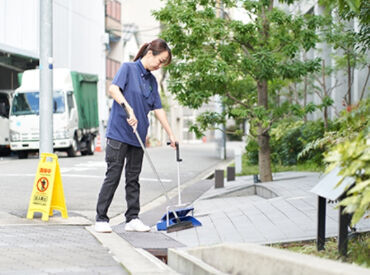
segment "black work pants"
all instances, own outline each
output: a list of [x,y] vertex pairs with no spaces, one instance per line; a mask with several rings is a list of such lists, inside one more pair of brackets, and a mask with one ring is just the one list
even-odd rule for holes
[[107,215],[108,210],[113,198],[115,192],[119,184],[123,168],[126,160],[125,173],[126,185],[125,185],[127,209],[125,216],[127,222],[138,217],[140,209],[140,191],[139,176],[141,171],[143,158],[143,152],[142,148],[133,146],[111,139],[107,139],[106,154],[105,159],[107,163],[107,170],[105,176],[105,178],[100,191],[97,204],[97,212],[96,221],[104,221],[109,222],[109,218]]

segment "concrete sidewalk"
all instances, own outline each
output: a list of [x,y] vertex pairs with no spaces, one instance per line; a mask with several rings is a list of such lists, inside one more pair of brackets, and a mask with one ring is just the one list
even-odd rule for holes
[[[183,201],[194,201],[194,216],[201,222],[203,226],[171,233],[161,232],[177,242],[189,247],[218,244],[225,242],[237,243],[245,242],[264,244],[316,239],[317,225],[317,196],[309,191],[319,182],[320,173],[296,172],[275,173],[273,182],[254,184],[252,176],[237,177],[235,181],[225,182],[225,188],[214,189],[214,180],[204,180],[182,190]],[[339,213],[336,204],[331,203],[327,205],[326,237],[338,236],[338,223]],[[142,214],[142,219],[153,227],[166,211],[166,203]],[[360,220],[356,227],[357,231],[370,231],[370,219]],[[117,232],[122,233],[123,224],[116,227]],[[178,200],[176,196],[170,201],[174,206]],[[134,246],[134,240],[130,240]],[[149,241],[148,247],[152,246]]]
[[[240,243],[245,242],[263,244],[307,240],[312,240],[316,238],[317,226],[317,196],[309,191],[319,182],[319,173],[295,172],[275,173],[273,182],[253,184],[253,180],[251,176],[240,177],[231,182],[225,182],[225,188],[216,189],[212,187],[193,203],[195,210],[194,216],[204,225],[192,229],[166,234],[178,242],[190,247],[218,244],[226,242],[231,243]],[[339,212],[335,208],[336,204],[327,204],[326,237],[338,236]],[[370,231],[370,219],[363,219],[356,227],[357,231]]]
[[[194,216],[201,222],[202,226],[167,234],[165,231],[155,232],[156,223],[166,211],[166,203],[146,211],[142,215],[142,219],[153,227],[152,232],[139,234],[124,231],[124,223],[119,224],[114,227],[115,233],[131,244],[133,247],[150,251],[157,255],[165,254],[167,249],[189,248],[206,247],[210,245],[224,244],[228,245],[246,243],[267,244],[296,241],[311,240],[316,239],[317,225],[317,196],[309,191],[319,182],[320,173],[294,172],[275,173],[273,182],[254,184],[251,176],[238,177],[235,181],[225,182],[225,188],[214,189],[214,180],[204,180],[183,189],[182,193],[184,201],[194,201],[193,205],[195,209]],[[326,237],[338,236],[338,224],[339,213],[334,204],[328,204],[326,213],[327,217],[326,224]],[[370,219],[363,219],[356,226],[357,231],[370,231]],[[171,204],[175,205],[177,200],[176,196],[171,199]]]
[[[41,221],[41,216],[37,212],[32,220],[26,219],[27,207],[34,176],[34,170],[38,162],[37,158],[21,161],[13,159],[1,160],[0,173],[2,177],[0,190],[3,195],[0,210],[0,274],[172,274],[176,274],[169,267],[142,248],[133,247],[130,243],[116,233],[108,234],[98,234],[94,232],[92,225],[94,223],[96,199],[104,173],[104,154],[96,154],[96,156],[88,156],[84,158],[60,158],[64,170],[63,179],[69,219],[62,219],[57,211],[47,222]],[[183,175],[184,186],[194,183],[205,177],[221,162],[215,155],[213,144],[191,144],[182,147],[182,153],[184,158]],[[170,189],[176,185],[175,176],[176,172],[169,170],[169,159],[172,166],[176,167],[174,151],[167,148],[151,148],[151,155],[156,163],[156,167],[164,179],[174,179],[166,182],[166,186]],[[142,177],[142,200],[145,204],[142,209],[150,209],[159,202],[155,199],[161,191],[157,184],[153,184],[149,179],[153,178],[152,171],[143,169]],[[125,209],[123,183],[116,194],[114,202],[117,207],[111,207],[110,213],[117,221],[122,220]],[[207,189],[202,189],[200,193],[204,193]],[[165,235],[158,233],[161,237]]]
[[[203,226],[167,234],[163,232],[136,233],[124,231],[123,214],[119,215],[111,221],[114,230],[113,234],[95,233],[89,219],[71,213],[68,221],[55,216],[46,224],[37,219],[29,220],[25,219],[25,212],[6,213],[0,211],[0,247],[0,274],[178,274],[148,252],[165,257],[168,248],[185,248],[228,243],[248,243],[267,244],[281,242],[316,239],[317,196],[310,192],[311,188],[318,183],[320,174],[316,173],[290,172],[273,174],[274,182],[253,184],[252,176],[237,177],[235,181],[225,183],[225,188],[214,189],[214,180],[204,179],[210,171],[182,185],[182,198],[184,202],[192,202],[195,209],[195,217],[202,222]],[[153,227],[166,211],[166,203],[162,196],[142,208],[141,220]],[[326,236],[336,236],[338,232],[338,211],[333,204],[328,204],[327,211]],[[370,231],[370,219],[359,222],[357,231]],[[177,201],[177,191],[172,189],[170,196],[173,206]],[[219,163],[222,167],[213,165],[212,169],[226,167],[227,162]]]

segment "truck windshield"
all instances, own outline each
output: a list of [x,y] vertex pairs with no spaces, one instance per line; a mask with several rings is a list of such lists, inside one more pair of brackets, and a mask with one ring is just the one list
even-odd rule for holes
[[[12,115],[24,115],[39,114],[39,92],[28,92],[24,93],[17,93],[14,97],[12,107]],[[65,104],[64,93],[61,91],[54,91],[53,96],[53,113],[63,113],[65,110]]]

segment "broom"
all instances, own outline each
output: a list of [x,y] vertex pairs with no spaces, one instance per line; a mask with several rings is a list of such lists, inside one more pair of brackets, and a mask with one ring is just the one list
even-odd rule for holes
[[[144,152],[145,156],[147,159],[161,186],[167,202],[167,204],[170,204],[170,200],[168,196],[167,192],[162,182],[156,169],[155,168],[153,163],[138,133],[135,129],[134,132],[139,143]],[[176,222],[168,226],[167,227],[167,231],[168,233],[182,230],[194,227],[194,225],[189,221],[181,221],[176,212],[177,211],[171,211],[174,215]],[[130,118],[129,112],[128,111],[124,103],[120,103],[121,107],[123,108],[126,113],[127,117]]]

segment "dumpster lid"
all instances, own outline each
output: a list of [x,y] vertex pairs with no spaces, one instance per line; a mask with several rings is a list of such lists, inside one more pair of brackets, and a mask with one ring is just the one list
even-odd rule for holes
[[330,200],[336,200],[342,196],[342,194],[344,194],[348,187],[349,187],[355,183],[355,179],[354,178],[346,177],[339,186],[335,187],[342,178],[342,176],[338,175],[339,171],[340,171],[340,167],[337,166],[323,177],[311,190],[311,192],[312,192],[322,197],[326,198]]

